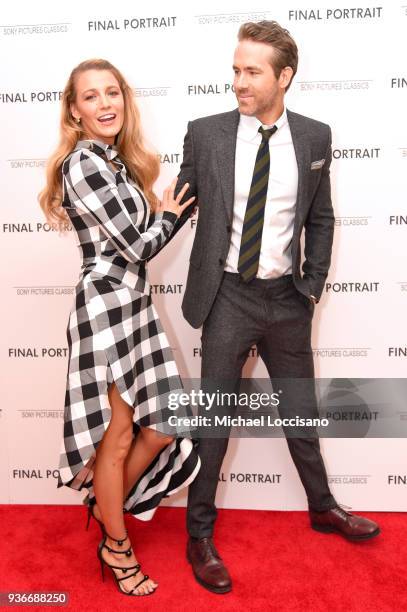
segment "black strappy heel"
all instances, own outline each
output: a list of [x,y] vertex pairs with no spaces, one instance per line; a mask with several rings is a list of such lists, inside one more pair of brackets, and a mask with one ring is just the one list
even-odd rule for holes
[[[124,590],[121,586],[121,581],[125,580],[138,574],[141,568],[141,564],[137,564],[134,566],[125,567],[113,566],[106,562],[102,555],[102,549],[105,548],[111,553],[118,554],[123,554],[128,557],[131,556],[132,549],[131,545],[127,550],[115,550],[109,547],[106,543],[106,537],[107,537],[116,542],[119,547],[123,546],[124,542],[127,538],[127,530],[125,537],[119,541],[113,538],[104,531],[104,536],[98,546],[97,555],[100,561],[101,567],[102,580],[104,581],[104,564],[111,569],[118,588],[121,593],[131,596],[139,596],[150,595],[154,593],[156,586],[152,592],[144,593],[134,593],[135,590],[143,583],[149,579],[149,575],[145,575],[142,580],[129,591]],[[136,570],[132,573],[119,578],[118,578],[113,569],[119,570],[125,574],[131,570]]]
[[[96,498],[90,499],[88,494],[83,500],[83,504],[87,506],[87,520],[85,529],[88,530],[90,522],[91,517],[98,523],[101,531],[102,537],[106,536],[105,535],[105,530],[103,522],[98,519],[97,518],[94,513],[94,507],[97,502]],[[123,514],[130,512],[123,508]]]
[[102,537],[105,536],[105,532],[104,525],[94,514],[94,510],[93,509],[96,504],[96,498],[91,499],[90,501],[89,496],[87,496],[83,501],[84,504],[87,505],[87,517],[86,530],[88,530],[91,516],[98,523],[101,530],[102,536]]

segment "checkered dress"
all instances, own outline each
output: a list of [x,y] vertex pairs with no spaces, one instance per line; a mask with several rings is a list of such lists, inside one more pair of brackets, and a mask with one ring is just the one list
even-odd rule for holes
[[[161,451],[132,489],[123,506],[134,515],[144,520],[151,518],[162,497],[172,494],[191,483],[200,468],[200,461],[188,431],[168,426],[168,416],[175,414],[168,407],[169,394],[182,392],[183,388],[167,339],[151,299],[145,264],[161,247],[170,236],[177,218],[174,213],[164,212],[150,218],[149,208],[138,186],[128,175],[114,148],[96,140],[79,141],[62,165],[63,205],[77,234],[83,263],[74,303],[70,314],[67,332],[69,355],[62,447],[60,458],[58,487],[65,485],[78,490],[87,487],[91,500],[94,496],[92,484],[95,451],[110,421],[111,411],[108,400],[108,384],[114,382],[123,400],[133,408],[134,436],[141,425],[175,436],[175,440]],[[109,163],[112,159],[119,169],[115,171]],[[178,408],[176,416],[188,415],[188,408],[183,415]]]

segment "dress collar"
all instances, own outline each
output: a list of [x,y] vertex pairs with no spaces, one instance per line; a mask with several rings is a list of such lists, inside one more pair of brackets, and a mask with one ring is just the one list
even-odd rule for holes
[[118,151],[116,145],[109,145],[99,140],[81,140],[77,142],[75,150],[86,148],[98,154],[104,154],[110,162],[111,161],[118,156]]
[[[240,119],[239,126],[243,129],[244,133],[248,140],[254,140],[258,135],[259,126],[263,126],[266,130],[274,126],[262,124],[260,120],[253,116],[249,116],[240,114]],[[274,124],[279,130],[288,121],[287,116],[285,105],[283,111],[277,120]]]

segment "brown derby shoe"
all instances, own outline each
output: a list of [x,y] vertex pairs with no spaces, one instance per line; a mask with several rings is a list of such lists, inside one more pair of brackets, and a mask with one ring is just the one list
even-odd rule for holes
[[380,533],[380,528],[376,523],[368,519],[352,514],[339,506],[322,512],[309,511],[311,526],[314,530],[324,533],[336,532],[348,539],[353,541],[366,540],[376,536]]
[[213,541],[210,537],[198,539],[189,537],[187,548],[187,559],[191,564],[195,578],[200,585],[212,592],[219,594],[223,594],[231,591],[232,585],[230,575],[214,545]]

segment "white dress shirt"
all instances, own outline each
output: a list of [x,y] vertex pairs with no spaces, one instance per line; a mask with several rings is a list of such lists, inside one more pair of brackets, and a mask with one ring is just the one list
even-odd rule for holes
[[[260,278],[275,278],[292,273],[291,246],[297,195],[298,175],[297,162],[285,107],[282,115],[275,123],[277,130],[269,139],[270,169],[258,272],[256,276]],[[244,218],[257,154],[261,141],[261,134],[257,131],[262,124],[256,117],[240,115],[237,137],[235,163],[235,194],[230,247],[224,271],[237,273],[240,248]],[[264,129],[273,127],[263,125]]]

